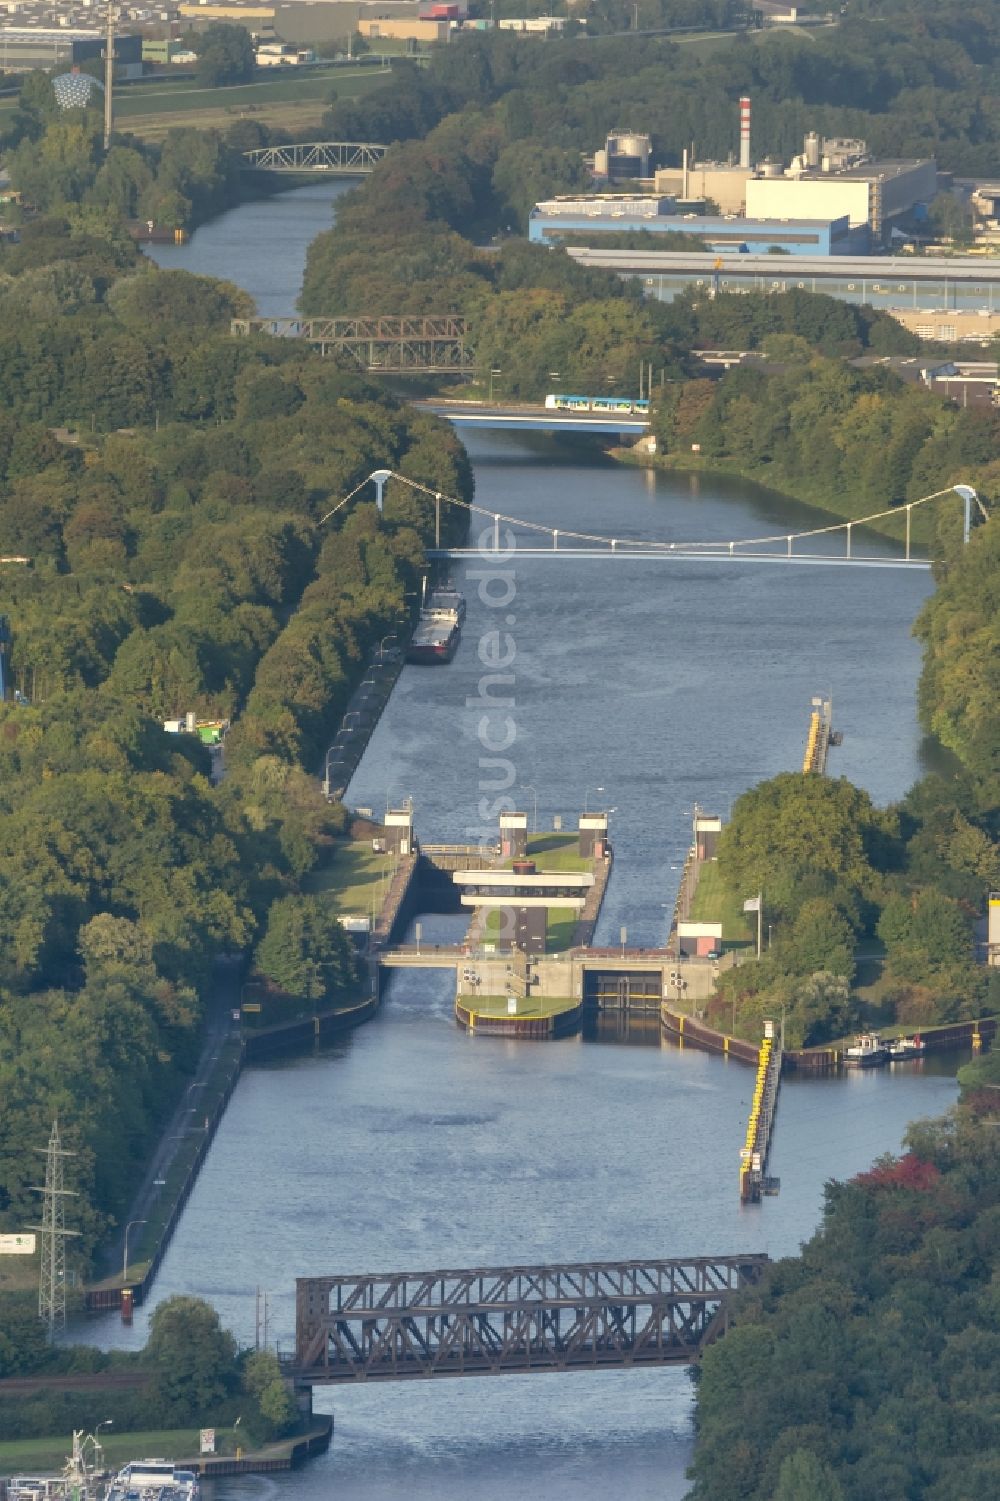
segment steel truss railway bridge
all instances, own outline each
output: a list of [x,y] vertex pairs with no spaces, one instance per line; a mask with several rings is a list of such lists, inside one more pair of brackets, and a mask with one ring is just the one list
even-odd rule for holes
[[299,1387],[367,1381],[626,1368],[690,1363],[727,1330],[731,1295],[755,1282],[770,1259],[764,1254],[452,1270],[355,1276],[322,1276],[296,1279],[296,1354],[283,1370]]
[[248,172],[277,174],[341,176],[361,176],[370,174],[389,148],[384,145],[373,143],[329,142],[313,142],[264,147],[243,153],[243,170]]
[[232,334],[248,337],[254,334],[301,339],[318,348],[321,354],[341,352],[349,356],[368,374],[444,373],[468,373],[474,369],[474,356],[467,344],[467,324],[465,318],[449,315],[436,316],[300,318],[291,317],[234,319],[229,327]]

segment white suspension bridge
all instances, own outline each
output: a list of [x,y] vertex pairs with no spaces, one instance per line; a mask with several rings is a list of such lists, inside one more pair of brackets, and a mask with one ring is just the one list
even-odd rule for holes
[[[691,561],[777,563],[786,565],[927,570],[932,565],[926,557],[914,555],[912,544],[912,513],[918,508],[954,495],[963,501],[963,542],[969,541],[974,506],[984,522],[990,517],[973,486],[953,485],[910,502],[821,527],[749,538],[694,540],[673,540],[624,538],[548,526],[448,496],[395,471],[381,469],[368,476],[321,519],[321,525],[350,502],[370,482],[376,485],[376,505],[382,511],[385,486],[391,478],[435,501],[435,546],[427,550],[428,559],[460,560],[504,557],[593,560],[624,558],[658,561]],[[441,545],[441,504],[455,505],[484,520],[485,525],[476,545],[449,547]],[[903,521],[902,555],[859,551],[864,542],[863,529],[890,516]],[[807,551],[807,546],[815,547],[818,539],[830,539],[837,551]]]

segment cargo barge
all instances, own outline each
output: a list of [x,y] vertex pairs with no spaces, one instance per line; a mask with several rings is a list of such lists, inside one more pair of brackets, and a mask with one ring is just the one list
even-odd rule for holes
[[442,618],[453,614],[460,629],[464,622],[466,610],[466,602],[463,595],[450,586],[433,589],[427,598],[421,613],[422,618]]
[[406,662],[416,664],[437,664],[450,662],[455,655],[460,641],[460,628],[456,615],[452,612],[446,617],[422,618],[413,635],[406,652]]

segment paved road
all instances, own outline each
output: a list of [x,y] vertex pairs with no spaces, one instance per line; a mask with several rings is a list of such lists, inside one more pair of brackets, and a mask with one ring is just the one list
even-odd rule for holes
[[[193,1131],[206,1129],[206,1117],[198,1108],[199,1090],[204,1087],[218,1059],[220,1048],[240,1022],[232,1018],[240,1003],[240,984],[241,960],[219,960],[215,967],[213,989],[208,1005],[205,1039],[197,1068],[174,1112],[166,1124],[158,1146],[152,1154],[146,1173],[118,1233],[102,1250],[97,1258],[97,1266],[104,1277],[119,1276],[123,1268],[125,1227],[131,1223],[150,1220],[166,1177],[184,1139]],[[130,1261],[139,1243],[139,1236],[130,1233]]]

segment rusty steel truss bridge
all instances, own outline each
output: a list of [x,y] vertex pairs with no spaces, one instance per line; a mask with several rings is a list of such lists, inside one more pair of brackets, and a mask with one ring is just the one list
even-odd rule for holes
[[291,317],[235,319],[231,321],[231,334],[246,336],[258,334],[301,339],[319,348],[322,354],[341,352],[351,357],[365,372],[386,374],[425,373],[468,373],[475,369],[474,356],[467,343],[468,334],[466,318],[453,315],[397,316],[295,318]]
[[283,1372],[300,1387],[367,1381],[626,1368],[691,1363],[728,1328],[730,1296],[758,1279],[769,1257],[756,1253],[733,1256],[420,1272],[356,1276],[322,1276],[296,1279],[296,1353]]
[[389,148],[384,145],[375,143],[329,142],[313,142],[264,147],[243,153],[244,171],[302,175],[359,176],[370,174]]

